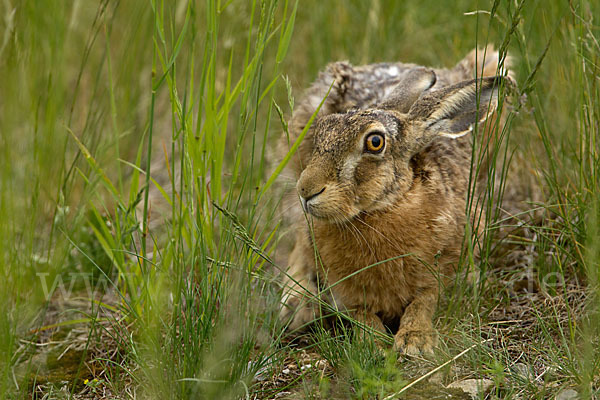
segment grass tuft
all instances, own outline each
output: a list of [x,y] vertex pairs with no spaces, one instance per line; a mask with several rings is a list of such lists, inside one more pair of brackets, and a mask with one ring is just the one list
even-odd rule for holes
[[[501,398],[548,398],[572,388],[583,398],[600,397],[600,147],[600,34],[595,17],[600,14],[599,3],[587,0],[531,2],[457,0],[440,10],[438,1],[402,2],[387,0],[337,2],[273,0],[191,2],[183,0],[68,2],[2,0],[0,6],[0,293],[0,398],[92,398],[96,397],[205,398],[431,398],[438,393],[458,399],[463,393],[446,385],[466,379],[490,380],[492,395]],[[311,334],[291,341],[278,319],[280,269],[284,271],[290,231],[283,218],[284,168],[300,142],[290,143],[289,154],[274,156],[298,96],[328,62],[346,59],[355,64],[396,60],[434,66],[452,66],[471,49],[493,43],[514,72],[517,82],[504,108],[508,122],[494,127],[493,141],[473,146],[473,185],[480,171],[490,175],[482,197],[470,196],[468,212],[475,223],[466,231],[461,273],[440,304],[436,327],[442,338],[434,359],[407,358],[379,348],[375,336],[336,310],[326,309],[336,327],[317,325]]]

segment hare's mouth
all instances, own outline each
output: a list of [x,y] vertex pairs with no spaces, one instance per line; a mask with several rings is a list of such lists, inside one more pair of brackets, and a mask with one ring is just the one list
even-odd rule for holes
[[327,184],[320,188],[310,191],[305,190],[300,192],[300,200],[304,212],[318,219],[335,223],[339,223],[346,222],[354,217],[358,212],[355,205],[350,201],[351,195],[348,191],[333,184]]
[[332,210],[321,202],[322,201],[314,200],[310,199],[310,200],[301,199],[301,201],[304,212],[314,217],[321,219],[329,219],[329,215]]
[[318,200],[303,202],[304,211],[308,214],[320,220],[338,224],[348,222],[358,214],[358,210],[354,210],[354,208],[344,202],[336,201],[331,201],[324,199],[320,199]]
[[340,209],[325,208],[317,206],[309,206],[307,213],[308,214],[316,218],[325,222],[335,223],[337,224],[344,223],[350,220],[352,216],[345,213]]
[[326,188],[324,186],[320,191],[307,197],[300,196],[300,200],[302,205],[303,210],[308,213],[312,213],[311,210],[318,206],[319,200],[318,196],[319,196],[324,192]]

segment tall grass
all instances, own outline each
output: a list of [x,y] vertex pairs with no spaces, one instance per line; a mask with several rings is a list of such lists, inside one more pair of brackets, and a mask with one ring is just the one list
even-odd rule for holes
[[[286,341],[276,317],[279,292],[277,280],[286,228],[281,226],[280,187],[274,184],[280,171],[274,150],[288,118],[293,108],[293,100],[327,62],[346,58],[355,64],[394,60],[450,67],[475,47],[493,43],[512,54],[522,103],[513,103],[519,114],[510,116],[496,148],[500,181],[486,193],[498,205],[501,195],[517,185],[528,199],[527,177],[543,188],[542,202],[522,207],[538,209],[539,220],[522,217],[520,226],[536,233],[527,242],[534,258],[529,266],[549,298],[563,298],[570,316],[534,302],[536,337],[524,339],[525,356],[516,357],[511,346],[493,346],[487,341],[465,354],[462,366],[473,376],[495,378],[497,394],[506,397],[521,395],[541,398],[573,385],[586,397],[598,396],[600,360],[598,352],[600,232],[598,125],[600,118],[600,35],[594,18],[600,11],[595,1],[455,1],[440,13],[438,1],[404,2],[389,1],[301,2],[278,0],[178,2],[162,1],[33,2],[4,0],[0,5],[0,287],[0,398],[41,395],[38,384],[49,376],[39,357],[41,346],[82,325],[87,332],[69,383],[50,382],[71,396],[95,390],[88,381],[98,376],[102,386],[125,397],[134,387],[139,396],[157,398],[269,398],[285,388],[308,397],[342,395],[363,398],[393,395],[425,368],[417,360],[396,362],[396,355],[379,353],[369,336],[359,338],[351,331],[317,331],[314,346],[330,365],[326,372],[313,370],[280,387],[260,384],[271,379],[300,354]],[[499,241],[492,228],[481,244],[481,262],[471,258],[472,267],[488,273],[476,291],[467,281],[457,283],[440,313],[441,344],[438,357],[423,364],[428,371],[489,336],[487,315],[510,300],[496,297],[492,260]],[[510,371],[520,359],[533,371],[548,367],[543,379],[534,383],[511,378]],[[75,316],[56,315],[57,304],[82,295],[88,305]],[[565,283],[576,282],[586,293],[584,308],[575,303]],[[490,207],[488,226],[503,225],[503,215]],[[93,297],[85,290],[88,283],[100,287]],[[83,360],[99,369],[92,377]],[[505,177],[509,162],[518,173]]]

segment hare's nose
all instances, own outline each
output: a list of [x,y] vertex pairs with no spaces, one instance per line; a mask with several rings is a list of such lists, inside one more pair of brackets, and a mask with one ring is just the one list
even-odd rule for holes
[[325,187],[323,187],[319,190],[312,190],[312,191],[307,188],[302,188],[302,187],[297,189],[300,195],[300,198],[304,211],[308,212],[308,205],[309,201],[313,199],[325,191]]
[[318,189],[307,187],[300,187],[299,186],[298,191],[301,197],[307,200],[307,201],[315,197],[324,192],[325,188],[325,187]]

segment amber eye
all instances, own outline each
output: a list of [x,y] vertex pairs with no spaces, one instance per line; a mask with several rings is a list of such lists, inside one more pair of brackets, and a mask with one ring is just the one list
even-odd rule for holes
[[367,136],[365,140],[365,151],[372,153],[379,153],[383,150],[385,141],[384,137],[382,133],[376,132],[377,133],[372,133]]

